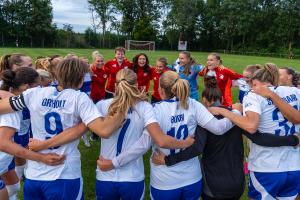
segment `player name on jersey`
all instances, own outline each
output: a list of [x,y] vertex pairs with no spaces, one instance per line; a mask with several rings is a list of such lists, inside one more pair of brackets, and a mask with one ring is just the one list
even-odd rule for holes
[[[283,97],[282,96],[282,100],[286,101],[288,103],[293,102],[298,100],[296,95],[295,94],[291,94],[291,95]],[[270,99],[266,99],[268,100],[268,105],[272,105],[273,103],[274,102]]]
[[179,122],[184,121],[184,114],[179,114],[181,115],[172,116],[171,119],[171,123],[175,123]]
[[42,105],[42,106],[54,108],[61,108],[65,106],[66,100],[57,100],[45,98],[44,100],[43,98]]

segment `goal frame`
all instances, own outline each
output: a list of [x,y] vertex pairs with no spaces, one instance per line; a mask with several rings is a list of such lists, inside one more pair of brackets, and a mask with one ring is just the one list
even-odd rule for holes
[[[138,46],[147,46],[148,44],[148,49],[147,47],[144,49],[142,50],[155,51],[155,41],[149,41],[133,40],[125,40],[125,48],[127,51],[134,50],[136,50],[134,49],[132,49],[130,45],[131,43],[135,43],[137,47]],[[135,49],[137,50],[139,50],[139,49]]]

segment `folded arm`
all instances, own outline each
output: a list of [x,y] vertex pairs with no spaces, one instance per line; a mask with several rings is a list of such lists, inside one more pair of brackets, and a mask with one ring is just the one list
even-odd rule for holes
[[201,155],[204,149],[206,142],[207,136],[206,129],[205,131],[202,127],[198,126],[195,133],[195,143],[191,146],[175,154],[171,154],[165,157],[165,163],[167,166],[171,166],[183,161],[185,161],[195,157]]
[[57,165],[62,163],[64,159],[64,155],[60,156],[56,154],[42,154],[31,151],[17,144],[12,141],[12,138],[16,131],[17,130],[7,127],[0,127],[0,151],[2,151],[15,156],[25,159],[27,159],[39,162],[44,162],[45,164],[52,165]]

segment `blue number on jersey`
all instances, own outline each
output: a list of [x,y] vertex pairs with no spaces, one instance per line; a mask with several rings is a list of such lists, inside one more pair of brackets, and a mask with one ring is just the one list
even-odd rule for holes
[[[279,122],[279,124],[278,122],[279,127],[280,128],[275,130],[275,135],[279,135],[281,131],[280,127],[284,127],[285,134],[286,136],[289,135],[293,134],[297,131],[295,131],[295,126],[293,123],[291,126],[287,123],[289,122],[284,116],[284,120]],[[278,120],[279,120],[279,116],[280,110],[277,108],[273,111],[272,116],[273,121]],[[293,106],[293,107],[298,110],[298,106],[296,105]]]
[[30,118],[30,112],[28,108],[24,108],[22,111],[22,116],[23,120],[31,119]]
[[[30,112],[28,108],[24,108],[22,111],[23,120],[30,120]],[[27,134],[29,134],[29,137],[32,137],[32,134],[31,123],[29,122],[30,123]]]
[[[188,135],[188,128],[186,124],[179,126],[178,130],[177,131],[176,135],[175,136],[176,129],[175,131],[175,127],[172,127],[168,132],[167,130],[167,135],[172,136],[170,137],[174,137],[179,140],[180,139],[184,139],[182,140],[186,139],[186,138]],[[175,154],[175,150],[173,149],[171,149],[170,152],[171,156],[173,154]]]
[[126,120],[121,130],[120,131],[117,143],[117,151],[116,156],[117,156],[121,153],[122,149],[123,142],[124,140],[125,134],[129,126],[131,120],[130,119],[126,119]]
[[[46,136],[46,139],[49,139],[55,135],[56,135],[62,132],[63,130],[63,128],[60,115],[59,114],[55,112],[50,112],[52,113],[47,113],[45,116],[45,129],[48,134],[53,135],[50,137],[51,136]],[[54,118],[55,124],[55,128],[53,131],[51,128],[51,124],[50,119],[53,118]],[[54,148],[49,148],[52,149],[56,149],[60,147],[52,147]]]

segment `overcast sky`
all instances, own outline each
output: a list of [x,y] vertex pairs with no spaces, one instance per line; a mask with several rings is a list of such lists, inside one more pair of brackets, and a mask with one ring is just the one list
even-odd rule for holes
[[65,24],[67,23],[72,25],[75,32],[84,32],[85,29],[89,26],[91,26],[91,17],[90,13],[88,9],[88,5],[87,0],[51,0],[53,8],[53,22],[57,24],[60,28]]

